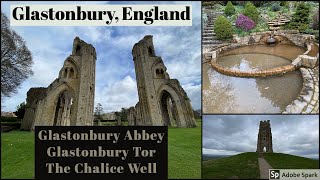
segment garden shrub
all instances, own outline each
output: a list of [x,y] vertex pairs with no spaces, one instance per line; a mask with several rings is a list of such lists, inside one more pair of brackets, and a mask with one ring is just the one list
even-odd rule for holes
[[223,16],[219,15],[221,16],[218,16],[214,23],[214,32],[215,32],[218,39],[228,39],[232,37],[233,35],[233,29],[231,24],[228,20],[228,19]]
[[319,7],[315,12],[315,14],[313,16],[313,22],[312,27],[314,30],[318,30],[319,28]]
[[259,0],[261,1],[252,1],[252,2],[254,5],[260,7],[258,6],[263,6],[265,4],[269,2],[267,1],[263,1]]
[[275,12],[280,10],[281,8],[281,6],[277,3],[273,3],[271,7],[271,10]]
[[256,23],[251,19],[248,17],[244,15],[240,14],[237,19],[235,23],[236,27],[237,27],[245,31],[248,31],[256,27]]
[[289,2],[287,1],[280,1],[280,6],[285,7],[289,7]]
[[232,1],[228,1],[228,2],[225,8],[225,11],[224,11],[227,16],[233,15],[235,13],[235,9],[232,3],[230,2]]
[[292,19],[289,24],[289,28],[292,29],[298,30],[301,32],[302,32],[309,28],[310,20],[309,16],[310,12],[310,6],[304,3],[305,2],[300,2],[302,3],[299,3],[293,16]]
[[256,7],[250,2],[248,2],[248,4],[247,2],[243,11],[243,15],[247,16],[248,17],[254,21],[254,22],[258,22],[259,17],[259,13]]

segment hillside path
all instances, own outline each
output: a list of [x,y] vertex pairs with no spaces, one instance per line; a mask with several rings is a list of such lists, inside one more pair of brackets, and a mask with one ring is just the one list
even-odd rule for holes
[[272,168],[269,164],[263,157],[259,157],[258,159],[260,172],[260,179],[269,179],[269,169],[273,169]]

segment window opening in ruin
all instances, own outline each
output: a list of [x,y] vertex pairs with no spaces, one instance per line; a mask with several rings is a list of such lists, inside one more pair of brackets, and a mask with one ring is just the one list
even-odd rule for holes
[[71,116],[71,112],[73,101],[73,99],[68,91],[65,91],[59,95],[55,111],[53,126],[66,126],[70,125]]
[[70,68],[70,71],[69,78],[73,78],[74,76],[74,72],[73,68]]
[[153,56],[153,51],[151,47],[149,47],[148,50],[149,56]]
[[66,78],[67,78],[67,68],[64,69],[64,73],[63,77]]
[[76,49],[76,54],[79,55],[80,55],[80,52],[81,48],[78,44],[77,46]]

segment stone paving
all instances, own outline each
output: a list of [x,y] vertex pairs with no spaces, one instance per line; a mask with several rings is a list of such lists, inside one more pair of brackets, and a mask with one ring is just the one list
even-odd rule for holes
[[287,106],[285,111],[282,113],[287,114],[295,113],[310,114],[315,114],[319,113],[319,66],[316,67],[312,69],[310,68],[300,68],[301,73],[303,78],[303,86],[299,94],[295,100],[289,105]]

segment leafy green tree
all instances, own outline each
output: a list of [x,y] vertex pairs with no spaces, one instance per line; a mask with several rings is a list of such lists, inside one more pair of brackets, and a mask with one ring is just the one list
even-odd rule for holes
[[289,28],[292,29],[298,30],[301,32],[302,32],[309,28],[310,20],[309,13],[310,15],[310,6],[303,2],[300,2],[296,8],[296,10],[292,18],[292,19],[289,24]]
[[228,1],[228,2],[226,6],[224,11],[227,16],[230,16],[234,14],[235,13],[235,9],[231,1]]
[[95,120],[98,124],[98,126],[101,121],[102,120],[103,120],[102,116],[103,112],[103,109],[101,104],[99,103],[98,102],[96,108],[95,106],[94,118]]
[[248,17],[253,20],[253,21],[257,23],[259,19],[259,13],[256,7],[249,1],[250,2],[247,2],[243,11],[243,15],[247,16]]
[[219,15],[221,16],[218,16],[214,23],[214,32],[215,32],[218,39],[222,39],[223,40],[232,38],[234,31],[232,26],[228,19],[226,17]]
[[15,112],[14,112],[17,117],[21,119],[23,119],[25,112],[26,105],[25,102],[22,102],[22,103],[18,105]]

